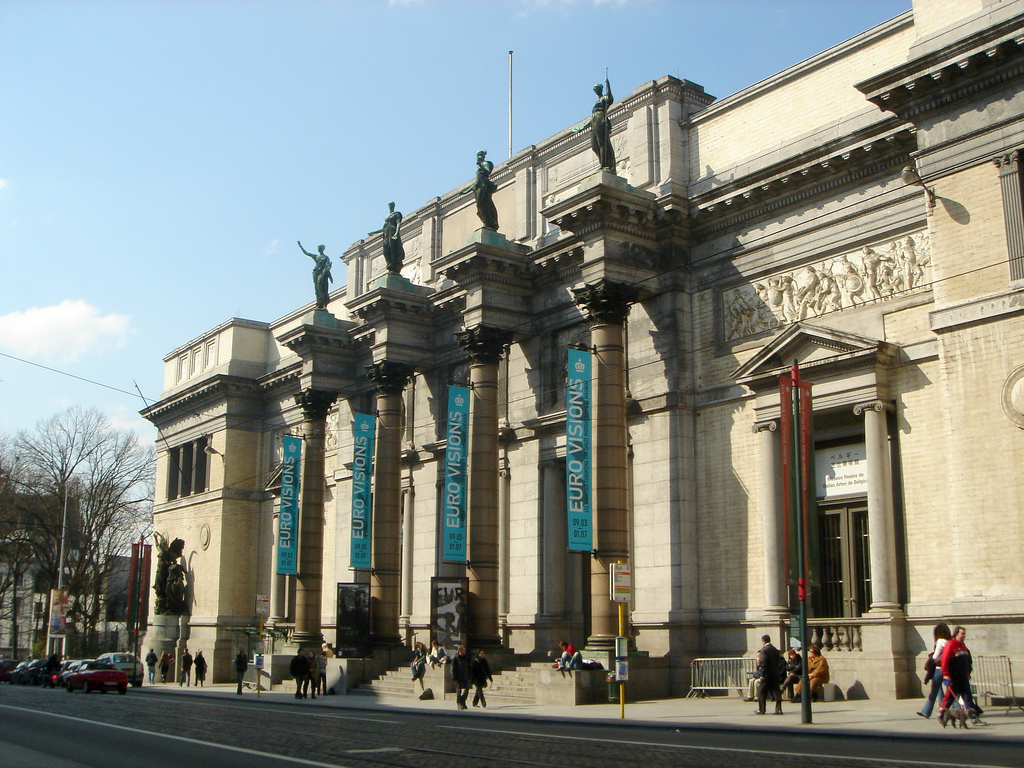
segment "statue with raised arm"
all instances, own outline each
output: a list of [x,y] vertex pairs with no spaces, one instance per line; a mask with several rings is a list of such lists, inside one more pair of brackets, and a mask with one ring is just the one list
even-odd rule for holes
[[370,232],[370,235],[382,233],[383,247],[383,252],[388,271],[399,275],[403,263],[405,254],[401,236],[401,227],[403,216],[401,212],[395,211],[395,202],[388,202],[389,212],[385,218],[382,229]]
[[614,151],[611,139],[611,124],[608,115],[608,110],[613,101],[610,84],[607,75],[603,89],[601,84],[596,84],[593,91],[599,96],[593,108],[590,123],[592,148],[598,158],[600,167],[614,173],[616,166]]
[[154,613],[158,615],[183,615],[188,613],[185,584],[185,570],[179,561],[186,543],[179,537],[168,543],[166,538],[154,531],[157,551],[157,564],[154,587],[157,598]]
[[331,270],[331,259],[324,253],[325,245],[319,245],[317,254],[310,253],[303,248],[300,241],[297,241],[300,249],[303,253],[313,259],[315,263],[312,273],[317,309],[327,309],[329,290],[328,283],[333,281]]
[[477,167],[476,178],[473,184],[462,190],[460,194],[464,194],[473,191],[476,202],[477,215],[483,224],[484,228],[496,231],[498,230],[498,218],[496,208],[491,197],[496,188],[496,184],[489,179],[494,166],[492,162],[486,160],[486,150],[482,150],[477,153]]

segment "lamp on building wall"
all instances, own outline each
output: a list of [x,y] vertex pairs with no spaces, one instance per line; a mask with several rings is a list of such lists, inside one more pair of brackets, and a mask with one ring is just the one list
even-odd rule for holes
[[916,169],[913,165],[906,165],[901,172],[900,177],[904,184],[912,186],[920,186],[926,193],[927,199],[927,203],[929,210],[934,208],[936,197],[934,191],[926,186]]

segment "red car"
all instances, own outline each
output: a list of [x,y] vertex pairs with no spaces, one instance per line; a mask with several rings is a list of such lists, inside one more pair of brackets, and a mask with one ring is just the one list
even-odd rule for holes
[[81,689],[86,693],[97,691],[117,690],[119,694],[126,694],[128,687],[128,678],[125,672],[104,661],[91,661],[82,665],[75,671],[68,675],[67,682],[67,690],[70,692],[77,689]]

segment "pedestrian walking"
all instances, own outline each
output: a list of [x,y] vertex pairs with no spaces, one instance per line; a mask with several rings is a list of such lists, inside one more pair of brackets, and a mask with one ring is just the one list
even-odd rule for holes
[[313,649],[308,649],[307,654],[308,671],[307,675],[310,698],[316,699],[319,687],[319,671],[317,657]]
[[321,695],[327,695],[327,671],[329,659],[328,656],[329,649],[325,646],[321,651],[320,655],[316,657],[318,685]]
[[195,680],[197,686],[204,687],[204,684],[208,667],[207,662],[201,650],[198,651],[194,660]]
[[172,658],[169,652],[166,651],[161,654],[160,663],[161,679],[162,683],[166,684]]
[[457,654],[454,657],[451,664],[453,680],[454,680],[457,694],[457,709],[462,710],[468,709],[466,702],[468,697],[471,676],[470,667],[470,661],[467,655],[467,650],[465,645],[459,645]]
[[473,702],[474,707],[480,706],[485,707],[487,706],[483,691],[489,682],[493,682],[490,668],[483,649],[479,649],[471,664],[470,671],[471,680],[475,687],[475,691]]
[[938,718],[944,728],[950,720],[947,712],[953,701],[958,700],[975,725],[985,725],[981,718],[982,710],[974,702],[970,686],[970,677],[973,664],[971,654],[965,643],[966,629],[962,626],[957,626],[954,631],[954,636],[947,643],[943,651],[941,666],[944,681],[948,681],[949,685],[938,712]]
[[156,667],[159,661],[154,649],[151,648],[145,659],[148,672],[148,680],[149,684],[153,684],[155,680]]
[[782,656],[778,649],[773,646],[769,635],[763,635],[762,640],[763,644],[758,655],[758,670],[760,674],[761,685],[758,694],[758,708],[754,714],[766,714],[766,704],[767,698],[770,694],[776,703],[775,714],[782,715],[782,697],[780,685],[784,666]]
[[181,659],[181,668],[179,682],[179,686],[185,684],[190,688],[191,682],[191,672],[194,659],[186,647]]
[[309,677],[309,662],[304,650],[300,647],[290,663],[289,671],[296,684],[295,699],[301,699],[306,697],[306,692],[304,688],[308,687]]
[[240,648],[238,653],[235,658],[234,665],[237,677],[237,695],[242,695],[243,679],[248,666],[248,658],[245,652],[244,648]]
[[925,663],[925,676],[924,683],[930,687],[927,699],[924,705],[916,714],[925,718],[930,718],[936,701],[943,688],[943,675],[941,665],[942,654],[946,645],[952,636],[949,626],[944,622],[940,622],[933,629],[934,646]]

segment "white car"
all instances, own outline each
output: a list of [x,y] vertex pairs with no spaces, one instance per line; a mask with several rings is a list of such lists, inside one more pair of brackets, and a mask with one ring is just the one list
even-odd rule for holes
[[132,653],[117,652],[110,652],[97,657],[96,661],[105,662],[112,664],[116,668],[125,672],[132,687],[141,687],[143,682],[144,672],[144,667],[142,662]]

